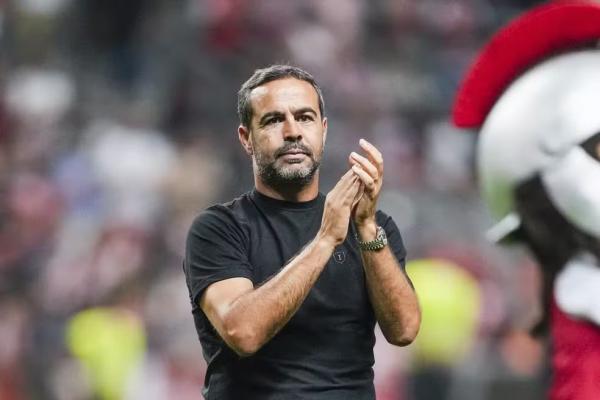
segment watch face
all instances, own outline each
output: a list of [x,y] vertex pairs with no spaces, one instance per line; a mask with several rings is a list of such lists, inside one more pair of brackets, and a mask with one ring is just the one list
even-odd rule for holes
[[378,227],[377,238],[377,239],[382,241],[383,245],[387,245],[387,236],[384,229],[382,227]]

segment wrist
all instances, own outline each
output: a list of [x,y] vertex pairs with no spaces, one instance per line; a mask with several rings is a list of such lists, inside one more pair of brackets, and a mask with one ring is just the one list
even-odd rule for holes
[[376,239],[377,235],[377,224],[374,218],[369,218],[359,223],[355,223],[357,234],[361,241],[366,242],[371,241]]
[[325,233],[321,231],[319,231],[315,239],[315,242],[321,247],[325,250],[333,252],[333,251],[338,244],[339,244],[337,240],[332,236]]

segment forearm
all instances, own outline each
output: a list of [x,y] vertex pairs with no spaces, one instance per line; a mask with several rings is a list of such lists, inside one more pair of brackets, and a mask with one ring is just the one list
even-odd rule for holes
[[[416,295],[405,274],[400,267],[396,258],[390,248],[388,246],[378,251],[362,251],[361,254],[364,267],[369,296],[378,322],[385,337],[390,343],[401,346],[410,344],[416,336],[420,325],[421,315]],[[374,236],[375,226],[359,229],[359,235],[366,238]]]
[[335,244],[320,234],[312,241],[279,272],[262,285],[240,296],[230,305],[224,318],[224,339],[239,355],[248,355],[254,353],[266,343],[288,322],[304,301],[332,254]]

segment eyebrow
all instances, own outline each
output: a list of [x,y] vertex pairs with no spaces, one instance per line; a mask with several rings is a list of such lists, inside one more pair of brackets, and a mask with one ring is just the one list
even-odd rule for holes
[[304,107],[295,111],[294,113],[295,117],[297,115],[308,113],[310,113],[317,117],[317,113],[313,108],[309,107]]
[[[266,113],[261,117],[259,121],[259,125],[264,125],[264,124],[269,118],[283,115],[285,114],[279,111],[271,111]],[[309,107],[303,107],[293,112],[294,116],[301,115],[307,113],[313,114],[316,118],[317,117],[317,113],[313,108]]]

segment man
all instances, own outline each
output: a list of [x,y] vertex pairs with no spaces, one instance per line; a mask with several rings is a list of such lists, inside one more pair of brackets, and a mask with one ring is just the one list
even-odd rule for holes
[[548,397],[552,400],[594,400],[600,397],[600,210],[600,51],[597,44],[600,37],[600,3],[588,1],[563,1],[544,4],[518,17],[497,33],[479,55],[459,91],[454,108],[454,121],[460,127],[479,128],[478,166],[483,195],[498,223],[490,232],[492,240],[503,243],[518,242],[525,244],[540,263],[544,287],[543,296],[544,315],[534,332],[549,331],[551,340],[552,382]]
[[239,91],[238,108],[241,123],[238,129],[239,140],[247,154],[252,157],[255,189],[228,203],[211,207],[195,219],[188,235],[184,267],[191,298],[195,323],[208,366],[203,393],[206,399],[374,399],[373,366],[374,325],[377,320],[388,342],[401,346],[409,344],[416,336],[420,322],[420,313],[415,293],[404,271],[405,252],[400,234],[392,219],[375,209],[383,180],[383,161],[380,152],[364,139],[359,143],[365,154],[352,153],[349,157],[351,166],[326,197],[319,193],[319,168],[327,132],[327,119],[323,116],[324,104],[321,91],[312,76],[299,68],[275,65],[255,72]]

